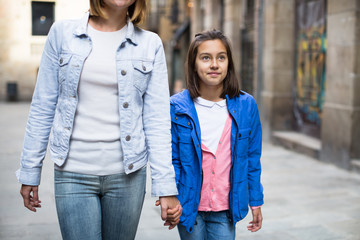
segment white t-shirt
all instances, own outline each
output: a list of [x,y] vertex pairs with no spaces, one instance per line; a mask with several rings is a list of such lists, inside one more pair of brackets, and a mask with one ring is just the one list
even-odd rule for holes
[[127,30],[127,24],[120,30],[113,32],[104,32],[96,30],[88,24],[88,34],[91,40],[92,50],[84,64],[80,78],[78,89],[78,95],[79,99],[74,120],[74,125],[70,143],[69,155],[65,163],[62,167],[54,166],[59,170],[96,175],[109,175],[124,172],[123,159],[123,154],[120,139],[120,121],[118,97],[118,86],[116,70],[116,53],[118,48],[125,37]]
[[228,111],[226,101],[226,99],[222,100],[218,102],[214,102],[204,99],[198,96],[194,101],[195,106],[199,120],[201,131],[201,143],[205,145],[213,154],[215,154],[228,116]]

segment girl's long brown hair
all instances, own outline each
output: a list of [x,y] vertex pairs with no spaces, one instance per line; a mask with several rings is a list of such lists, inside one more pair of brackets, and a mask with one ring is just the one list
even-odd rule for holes
[[191,43],[187,54],[187,58],[185,66],[186,74],[186,80],[187,88],[190,94],[191,98],[195,98],[200,96],[199,89],[199,83],[200,79],[196,71],[195,64],[199,45],[205,41],[212,40],[220,40],[226,48],[228,59],[228,69],[227,74],[223,82],[223,91],[220,97],[224,99],[226,94],[231,98],[240,94],[244,94],[240,90],[240,85],[235,73],[235,69],[230,45],[229,40],[225,37],[221,31],[216,30],[212,30],[196,34],[194,39]]

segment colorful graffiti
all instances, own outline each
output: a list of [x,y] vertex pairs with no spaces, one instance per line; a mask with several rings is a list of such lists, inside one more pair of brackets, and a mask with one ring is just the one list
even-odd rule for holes
[[[325,93],[325,85],[326,81],[325,74],[325,65],[327,44],[326,35],[326,27],[325,14],[320,11],[312,12],[306,12],[299,17],[301,19],[312,19],[317,21],[309,22],[309,21],[299,27],[297,33],[296,72],[295,95],[295,113],[298,123],[306,123],[320,126]],[[310,14],[322,14],[319,16],[307,16]],[[312,1],[321,4],[325,1]],[[302,0],[302,2],[306,2],[306,0]]]

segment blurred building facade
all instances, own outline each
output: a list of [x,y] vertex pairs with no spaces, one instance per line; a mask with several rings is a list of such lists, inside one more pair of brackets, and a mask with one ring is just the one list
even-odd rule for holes
[[360,89],[360,70],[359,66],[360,56],[359,42],[360,38],[360,1],[354,0],[337,1],[333,0],[299,0],[293,1],[279,0],[263,1],[264,7],[264,47],[262,75],[261,106],[263,119],[268,136],[291,147],[298,146],[300,151],[310,151],[316,157],[324,161],[333,163],[343,168],[359,170],[360,148],[360,97],[357,93]]
[[191,1],[187,0],[151,0],[149,3],[149,12],[147,20],[144,27],[151,31],[156,32],[160,36],[163,41],[167,60],[169,79],[169,85],[172,93],[180,91],[181,89],[185,87],[185,82],[184,63],[186,56],[188,47],[190,43],[190,20],[191,10],[190,5]]
[[204,30],[221,29],[232,42],[234,62],[241,80],[242,89],[254,95],[258,103],[264,130],[264,139],[273,141],[310,155],[323,161],[330,162],[346,169],[360,169],[360,95],[356,94],[360,89],[360,13],[360,1],[356,0],[194,0],[175,1],[152,0],[151,3],[163,8],[154,8],[152,15],[158,18],[154,29],[163,38],[169,60],[170,86],[179,79],[184,81],[184,76],[175,72],[183,71],[187,47],[196,33]]
[[[149,0],[149,11],[147,20],[143,27],[159,34],[163,41],[168,65],[170,91],[174,93],[185,87],[184,64],[188,47],[195,34],[204,30],[221,29],[232,43],[233,55],[237,73],[241,81],[242,89],[253,95],[258,103],[264,131],[264,139],[273,141],[313,156],[324,161],[333,163],[345,169],[360,169],[360,95],[356,94],[360,89],[360,1],[355,0],[173,0]],[[46,37],[46,31],[53,21],[61,19],[80,18],[89,8],[88,0],[75,1],[59,0],[18,0],[10,1],[0,0],[1,5],[0,12],[0,101],[13,100],[9,93],[13,92],[15,82],[17,93],[16,100],[30,100],[34,88],[41,55]]]
[[11,0],[13,1],[0,0],[0,74],[0,101],[9,100],[30,100],[35,86],[36,78],[41,56],[47,33],[51,25],[55,20],[62,19],[80,18],[89,8],[89,4],[88,0],[69,1],[67,0],[40,0],[36,1],[24,0]]

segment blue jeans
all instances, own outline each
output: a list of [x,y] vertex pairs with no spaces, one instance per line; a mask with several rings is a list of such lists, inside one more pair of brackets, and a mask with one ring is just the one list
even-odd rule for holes
[[196,218],[195,224],[193,228],[193,232],[191,233],[187,232],[186,228],[180,224],[178,224],[178,229],[180,236],[181,240],[235,240],[235,227],[229,219],[228,215],[228,211],[212,212],[205,212],[199,211]]
[[88,175],[76,173],[55,170],[55,195],[57,212],[62,236],[64,240],[102,240],[111,240],[115,239],[128,240],[134,240],[141,212],[145,194],[146,180],[146,168],[142,168],[136,172],[126,175],[126,173],[103,176]]

